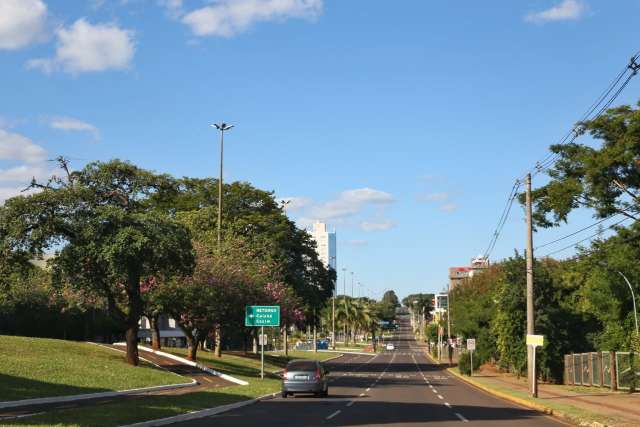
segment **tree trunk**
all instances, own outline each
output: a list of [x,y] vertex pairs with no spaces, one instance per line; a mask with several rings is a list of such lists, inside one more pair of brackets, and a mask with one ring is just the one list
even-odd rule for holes
[[222,339],[222,330],[221,325],[216,325],[215,328],[215,353],[214,353],[216,357],[222,357],[221,349]]
[[160,315],[156,314],[149,317],[150,327],[151,331],[152,345],[153,350],[160,350],[161,348],[160,336],[159,323],[159,316]]
[[187,341],[187,345],[188,349],[187,354],[187,359],[192,361],[196,361],[197,356],[198,342],[196,337],[190,332],[186,333],[185,333]]
[[134,325],[130,325],[126,331],[126,353],[127,363],[128,363],[134,366],[139,366],[138,341],[138,325],[137,323]]
[[287,356],[288,356],[288,329],[287,324],[285,324],[283,330],[283,347],[284,355]]
[[317,327],[314,323],[313,330],[313,349],[316,354],[318,350],[317,347]]

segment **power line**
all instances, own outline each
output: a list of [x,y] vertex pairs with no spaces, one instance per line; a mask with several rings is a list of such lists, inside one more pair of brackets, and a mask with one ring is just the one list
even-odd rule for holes
[[521,184],[519,180],[516,180],[512,188],[495,230],[488,246],[484,253],[484,257],[488,258],[493,250],[508,218],[514,201],[518,194],[518,189],[520,188]]
[[591,235],[581,240],[570,245],[543,255],[543,257],[549,257],[549,256],[563,251],[572,248],[574,248],[580,244],[602,234],[604,230],[612,229],[620,224],[625,221],[626,221],[630,218],[625,218],[611,225],[605,229]]
[[536,250],[556,243],[576,235],[580,233],[596,226],[604,222],[621,214],[622,213],[616,213],[616,214],[609,216],[581,229],[559,238],[549,242],[545,243],[534,248]]
[[[602,93],[587,110],[579,121],[594,120],[602,115],[618,97],[637,73],[640,69],[640,64],[637,62],[640,57],[640,51],[633,56],[625,67],[613,80]],[[534,176],[545,170],[558,159],[559,155],[556,153],[549,153],[545,158],[537,162],[534,168],[530,172]],[[563,145],[573,143],[580,135],[575,125],[564,137],[560,139],[556,145]],[[619,87],[620,82],[629,71],[629,75]],[[609,96],[617,86],[618,88],[612,96]],[[601,105],[608,96],[610,98],[602,105]],[[597,110],[599,111],[594,115],[592,114]]]

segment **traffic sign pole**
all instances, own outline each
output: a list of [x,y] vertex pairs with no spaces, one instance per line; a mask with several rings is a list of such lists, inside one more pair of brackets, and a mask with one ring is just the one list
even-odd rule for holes
[[264,379],[264,343],[265,339],[264,332],[264,328],[262,325],[261,330],[261,379]]

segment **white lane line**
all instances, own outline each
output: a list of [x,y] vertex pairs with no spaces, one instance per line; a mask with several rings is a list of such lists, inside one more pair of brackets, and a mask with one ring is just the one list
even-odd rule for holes
[[370,387],[365,390],[367,392],[369,392],[371,388]]
[[455,413],[456,416],[463,422],[469,422],[464,416],[459,413]]
[[341,410],[338,410],[336,411],[330,415],[326,417],[327,420],[331,419],[341,413]]
[[436,389],[432,389],[433,393],[437,394],[438,393]]
[[446,404],[444,405],[451,409],[451,405],[447,402],[443,403]]
[[362,393],[358,396],[360,397],[364,397],[365,395],[365,393]]
[[437,397],[442,400],[444,400],[443,395],[442,397],[439,393],[437,396]]
[[348,407],[352,406],[355,402],[356,401],[349,401],[346,406]]
[[429,384],[429,388],[432,389],[434,388],[433,385]]

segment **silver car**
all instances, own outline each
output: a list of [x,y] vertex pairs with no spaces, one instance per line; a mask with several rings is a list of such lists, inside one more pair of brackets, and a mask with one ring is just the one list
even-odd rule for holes
[[328,397],[328,369],[321,363],[317,361],[300,359],[302,360],[293,360],[288,363],[283,373],[282,392],[282,397],[285,398],[296,393],[312,393],[319,397]]

